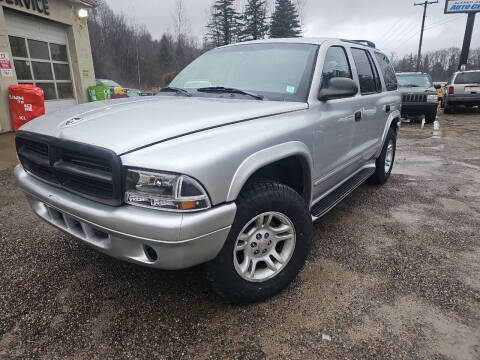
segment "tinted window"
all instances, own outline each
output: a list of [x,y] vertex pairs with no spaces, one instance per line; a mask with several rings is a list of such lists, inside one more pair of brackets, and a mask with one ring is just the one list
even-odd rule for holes
[[14,60],[14,64],[18,80],[32,80],[31,70],[30,69],[30,65],[28,61],[20,60]]
[[15,57],[21,57],[26,58],[28,57],[26,45],[25,40],[24,38],[15,37],[13,36],[9,36],[9,38],[10,46],[12,51],[12,55]]
[[458,74],[455,80],[455,84],[469,84],[473,83],[477,84],[480,83],[480,72],[465,72],[467,73],[462,73]]
[[329,48],[326,55],[325,62],[322,74],[322,87],[328,87],[328,82],[331,78],[340,77],[348,78],[352,79],[352,76],[350,67],[346,53],[343,47],[334,46]]
[[382,92],[382,86],[379,73],[377,67],[373,58],[369,52],[367,52],[367,55],[374,73],[374,77],[376,86],[376,91],[378,92]]
[[361,93],[364,94],[373,93],[377,91],[377,85],[371,65],[366,51],[361,49],[352,48],[352,53],[358,73]]
[[34,40],[28,40],[29,49],[30,53],[30,58],[49,60],[50,58],[48,47],[48,43]]
[[398,86],[397,79],[394,69],[389,59],[383,54],[376,52],[375,54],[380,66],[384,79],[386,86],[387,91],[392,91],[397,90]]
[[52,60],[57,61],[62,61],[67,62],[68,60],[67,54],[67,50],[65,45],[51,44],[50,43],[50,47],[52,58]]

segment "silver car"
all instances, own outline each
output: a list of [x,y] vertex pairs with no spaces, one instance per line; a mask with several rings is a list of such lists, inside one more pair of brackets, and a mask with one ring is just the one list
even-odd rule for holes
[[451,113],[458,106],[465,106],[469,108],[476,106],[480,106],[480,70],[475,70],[471,71],[464,71],[455,73],[445,87],[445,91],[442,103],[445,113]]
[[35,213],[45,221],[100,251],[122,260],[160,269],[181,269],[204,263],[208,280],[217,293],[235,303],[259,301],[276,294],[293,280],[304,264],[312,243],[312,222],[321,217],[366,180],[381,185],[389,178],[394,161],[401,106],[395,73],[387,57],[368,42],[333,39],[279,39],[244,43],[219,48],[206,53],[188,66],[157,97],[125,99],[85,104],[38,118],[24,126],[16,135],[17,152],[21,163],[15,170],[16,178]]

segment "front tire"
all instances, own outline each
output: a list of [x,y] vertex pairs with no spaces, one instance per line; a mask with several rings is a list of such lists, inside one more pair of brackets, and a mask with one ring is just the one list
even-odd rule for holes
[[250,303],[264,300],[276,294],[286,287],[297,275],[303,266],[311,248],[312,238],[312,219],[306,203],[300,195],[288,186],[273,182],[265,181],[250,186],[241,193],[237,201],[237,214],[227,239],[221,251],[217,257],[206,265],[207,278],[213,290],[228,301],[234,303]]
[[429,123],[433,123],[436,119],[437,115],[437,110],[435,109],[429,113],[425,114],[425,122],[431,124]]
[[382,151],[380,155],[376,161],[376,170],[374,174],[370,177],[368,181],[373,184],[380,185],[386,183],[390,176],[392,171],[395,158],[396,150],[396,144],[397,134],[396,129],[390,128],[387,134],[384,145]]

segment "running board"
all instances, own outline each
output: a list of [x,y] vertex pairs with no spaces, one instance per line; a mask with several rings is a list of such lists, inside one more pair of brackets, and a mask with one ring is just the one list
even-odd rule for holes
[[325,215],[327,213],[340,202],[370,177],[372,176],[375,171],[375,167],[370,168],[366,168],[362,170],[345,182],[340,186],[321,200],[314,205],[311,209],[312,219],[314,221]]

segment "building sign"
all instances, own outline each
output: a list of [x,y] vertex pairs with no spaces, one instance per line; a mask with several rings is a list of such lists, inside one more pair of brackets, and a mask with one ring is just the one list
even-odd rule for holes
[[461,13],[480,12],[480,0],[446,0],[445,11],[446,14],[455,13]]
[[24,8],[24,9],[36,11],[37,13],[46,15],[50,15],[50,11],[49,2],[48,0],[0,0],[0,4],[4,3],[7,4],[15,6],[19,8]]
[[7,52],[0,52],[0,75],[3,77],[12,77],[13,75],[13,71],[12,66],[9,55]]

